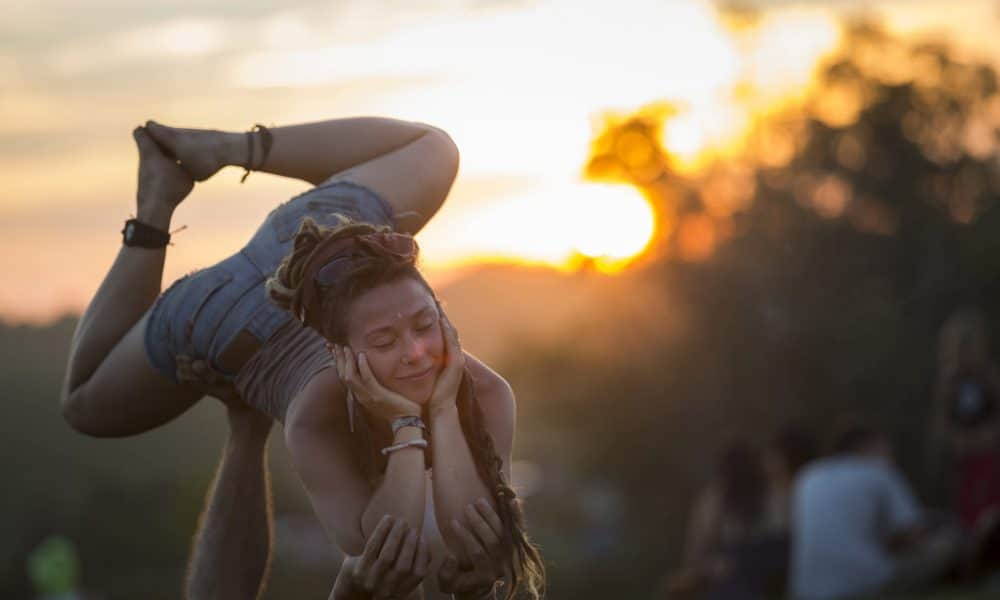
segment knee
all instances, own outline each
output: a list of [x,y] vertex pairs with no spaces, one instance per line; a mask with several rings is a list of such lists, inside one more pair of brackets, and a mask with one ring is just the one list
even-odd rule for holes
[[450,180],[453,180],[457,173],[460,161],[460,153],[456,144],[449,134],[443,130],[432,126],[428,126],[429,130],[427,136],[427,147],[424,152],[425,160],[429,166],[438,170]]
[[87,406],[85,385],[72,390],[64,389],[60,400],[61,412],[66,423],[77,432],[94,437],[107,437],[111,435],[94,416]]

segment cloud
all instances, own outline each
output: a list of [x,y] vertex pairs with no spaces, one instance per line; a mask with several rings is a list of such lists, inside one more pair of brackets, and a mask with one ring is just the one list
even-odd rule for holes
[[48,63],[55,73],[66,76],[77,76],[138,63],[191,59],[221,51],[230,45],[237,34],[236,27],[222,20],[195,18],[182,18],[154,25],[144,26],[114,34],[97,36],[69,43],[57,48],[50,53]]

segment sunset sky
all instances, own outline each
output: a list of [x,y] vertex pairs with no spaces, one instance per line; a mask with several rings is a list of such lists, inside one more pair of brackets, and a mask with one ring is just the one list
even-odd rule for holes
[[[684,168],[695,169],[706,153],[723,151],[757,115],[805,90],[817,61],[838,44],[840,16],[859,12],[864,3],[851,1],[742,1],[761,10],[760,19],[738,26],[708,0],[632,0],[613,2],[554,0],[356,0],[268,3],[259,1],[19,0],[6,3],[0,29],[0,310],[2,319],[40,321],[84,307],[119,249],[121,224],[134,209],[136,158],[130,130],[150,117],[171,125],[243,130],[256,122],[279,124],[361,115],[382,115],[429,122],[450,132],[462,152],[462,167],[448,204],[418,237],[431,278],[443,282],[456,267],[488,259],[565,266],[574,255],[603,256],[609,265],[640,252],[652,233],[652,213],[634,189],[583,182],[580,175],[596,125],[605,112],[627,114],[655,101],[669,100],[681,108],[664,130],[664,141]],[[305,184],[255,173],[241,186],[237,169],[228,169],[197,187],[175,216],[175,227],[187,225],[168,252],[165,281],[212,263],[239,249],[272,206],[305,189]],[[947,36],[970,56],[998,61],[1000,6],[995,0],[907,1],[880,2],[878,14],[893,32]]]

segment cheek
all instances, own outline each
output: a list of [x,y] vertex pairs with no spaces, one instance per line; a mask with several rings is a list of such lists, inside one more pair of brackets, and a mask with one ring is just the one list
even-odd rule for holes
[[435,327],[429,332],[427,340],[427,348],[429,353],[436,358],[444,357],[445,349],[445,342],[443,338],[443,332],[439,327]]
[[392,353],[370,352],[367,354],[369,364],[377,380],[384,385],[392,380],[393,370],[393,365],[397,362],[393,357]]

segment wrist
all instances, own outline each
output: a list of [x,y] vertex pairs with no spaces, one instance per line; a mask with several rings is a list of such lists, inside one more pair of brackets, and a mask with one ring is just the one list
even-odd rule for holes
[[429,411],[429,416],[431,421],[456,417],[458,413],[456,400],[455,396],[451,396],[447,401],[443,401],[431,404]]
[[168,232],[170,225],[174,208],[161,201],[152,201],[150,202],[140,202],[137,208],[136,219],[147,225],[160,229]]
[[395,432],[392,439],[394,443],[398,443],[421,439],[424,439],[423,430],[415,427],[404,427]]

